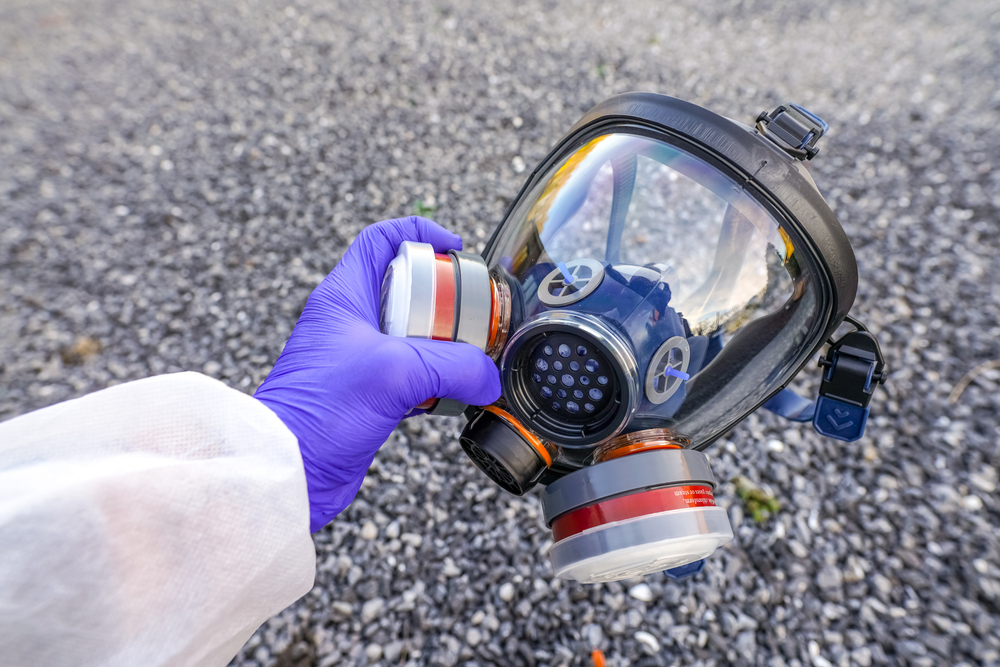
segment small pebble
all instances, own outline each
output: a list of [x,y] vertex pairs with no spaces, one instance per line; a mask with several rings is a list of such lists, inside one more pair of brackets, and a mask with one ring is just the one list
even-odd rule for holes
[[361,612],[361,619],[363,624],[368,624],[378,616],[385,607],[385,601],[381,598],[375,598],[364,603]]
[[367,540],[374,540],[378,535],[378,528],[374,522],[368,521],[362,527],[360,533],[360,538]]
[[984,504],[981,498],[975,495],[969,495],[962,498],[961,503],[964,508],[970,511],[977,511],[982,509]]
[[644,631],[639,631],[634,634],[634,638],[640,643],[649,654],[653,655],[659,653],[660,649],[660,642],[651,634]]
[[463,573],[457,566],[451,558],[446,558],[442,572],[445,576],[450,578],[459,576]]
[[643,582],[634,586],[629,589],[629,595],[635,599],[645,602],[651,602],[653,599],[653,593],[649,586]]

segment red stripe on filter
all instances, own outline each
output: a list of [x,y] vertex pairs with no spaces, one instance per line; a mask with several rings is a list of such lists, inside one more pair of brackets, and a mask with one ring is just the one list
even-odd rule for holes
[[431,338],[435,340],[453,341],[455,319],[455,299],[456,295],[455,282],[455,270],[450,256],[446,254],[435,254],[435,268],[434,311]]
[[690,485],[655,489],[604,500],[589,506],[574,510],[556,519],[551,528],[556,542],[580,533],[588,529],[611,523],[666,511],[700,507],[715,507],[714,496],[710,487],[699,485]]

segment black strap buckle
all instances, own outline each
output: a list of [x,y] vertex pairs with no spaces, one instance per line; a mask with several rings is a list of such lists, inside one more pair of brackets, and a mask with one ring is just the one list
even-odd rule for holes
[[870,411],[869,406],[876,386],[887,381],[888,371],[876,338],[857,320],[849,316],[844,319],[857,328],[836,341],[828,341],[830,346],[827,355],[820,358],[819,364],[824,370],[818,398],[814,403],[786,388],[771,398],[763,407],[778,415],[796,422],[812,421],[815,430],[825,436],[848,442],[856,441],[863,436]]
[[770,139],[789,154],[801,160],[811,160],[819,151],[815,144],[830,129],[826,122],[814,114],[795,104],[780,105],[771,113],[764,111],[756,119],[757,129],[766,137]]
[[848,317],[847,321],[858,328],[831,344],[826,356],[820,358],[819,365],[825,368],[813,417],[814,428],[823,435],[849,442],[859,439],[864,433],[870,409],[869,405],[876,386],[885,383],[888,374],[885,362],[876,338],[858,320]]
[[827,369],[823,376],[819,392],[820,396],[824,396],[864,408],[868,406],[872,398],[875,387],[879,384],[884,384],[888,376],[885,361],[875,336],[862,328],[847,334],[831,345],[826,356],[820,358],[819,365]]

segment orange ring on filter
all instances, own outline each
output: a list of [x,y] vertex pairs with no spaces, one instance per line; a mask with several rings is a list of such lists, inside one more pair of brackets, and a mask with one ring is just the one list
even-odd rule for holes
[[552,457],[540,439],[523,427],[517,419],[507,412],[493,405],[486,405],[483,409],[497,416],[514,428],[532,447],[545,463],[548,468],[552,465]]
[[715,507],[715,500],[711,487],[700,484],[693,484],[661,488],[610,498],[566,513],[553,521],[551,528],[556,542],[593,528],[607,524],[668,511],[700,507]]
[[672,434],[668,429],[654,428],[628,433],[617,437],[601,448],[595,453],[594,462],[598,463],[615,459],[632,454],[659,449],[682,449],[691,442],[686,438]]
[[510,289],[505,280],[494,271],[490,273],[491,291],[491,312],[489,328],[489,335],[485,353],[496,361],[498,359],[506,342],[509,331],[511,312],[511,298]]
[[456,301],[455,267],[449,254],[435,254],[435,273],[434,310],[431,337],[434,340],[454,341]]
[[496,340],[498,333],[498,302],[497,287],[491,279],[491,311],[489,337],[487,347],[489,348],[493,346]]
[[627,445],[611,450],[606,451],[600,459],[601,462],[606,461],[636,453],[659,449],[681,449],[681,446],[673,443],[651,442],[641,442]]

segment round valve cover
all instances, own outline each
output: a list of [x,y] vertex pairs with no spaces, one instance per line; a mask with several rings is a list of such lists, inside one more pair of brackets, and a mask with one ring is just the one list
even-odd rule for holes
[[675,394],[681,386],[682,379],[686,375],[691,359],[691,349],[687,339],[676,335],[664,342],[654,354],[649,364],[644,386],[646,398],[653,404],[662,404]]
[[542,281],[538,289],[538,299],[544,304],[550,307],[559,307],[568,305],[581,300],[593,292],[600,284],[604,276],[604,267],[599,261],[586,258],[568,261],[549,273]]

